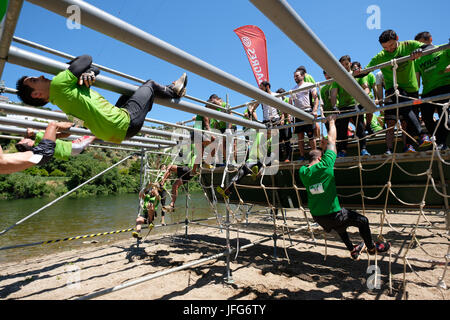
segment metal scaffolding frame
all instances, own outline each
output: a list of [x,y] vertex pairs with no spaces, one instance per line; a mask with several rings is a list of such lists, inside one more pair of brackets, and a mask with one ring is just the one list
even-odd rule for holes
[[65,17],[67,7],[71,5],[77,5],[82,16],[81,23],[85,26],[97,31],[168,62],[195,73],[205,78],[220,84],[240,93],[251,97],[263,103],[268,104],[284,112],[289,113],[309,123],[313,121],[313,116],[301,110],[274,97],[254,86],[205,62],[200,59],[189,54],[114,16],[81,0],[28,0],[28,1],[55,13]]
[[[28,0],[28,1],[65,17],[68,5],[77,5],[81,10],[83,17],[82,21],[84,25],[148,53],[193,72],[236,91],[251,97],[262,103],[269,104],[284,112],[289,113],[309,123],[313,120],[313,116],[298,109],[199,59],[190,55],[119,19],[81,0]],[[369,112],[377,110],[375,105],[352,77],[337,61],[292,8],[283,0],[249,0],[265,15],[333,77]],[[14,47],[10,45],[23,0],[11,0],[7,11],[13,21],[1,35],[0,44],[0,77],[2,73],[5,59],[11,63],[53,74],[67,68],[66,64]],[[80,298],[89,299],[128,287],[174,272],[188,268],[225,256],[227,260],[226,271],[229,277],[230,266],[228,262],[233,251],[229,245],[230,231],[229,212],[227,209],[226,234],[227,248],[224,252],[191,262],[181,266],[153,274],[112,288],[99,291]],[[154,102],[173,108],[211,117],[255,129],[266,129],[261,123],[237,118],[228,114],[198,106],[184,101],[161,99],[156,98]],[[96,86],[104,89],[123,94],[131,94],[136,90],[137,86],[103,76],[97,76]],[[131,154],[117,163],[6,229],[0,232],[1,235],[111,169],[130,158]],[[30,121],[8,120],[0,116],[0,123],[43,129],[47,125]],[[176,146],[176,142],[139,137],[134,137],[136,141],[162,143]],[[276,248],[276,237],[267,236],[242,247],[244,249],[273,239]],[[69,132],[83,134],[90,133],[87,129],[71,128]],[[0,131],[12,132],[5,127],[0,125]],[[0,106],[11,111],[13,107],[1,105]],[[398,104],[383,109],[401,107]],[[157,135],[160,130],[154,130],[151,134]],[[17,112],[27,112],[23,108]],[[60,117],[49,113],[48,116]],[[144,153],[142,149],[141,154],[143,160]],[[154,148],[162,148],[159,144]],[[355,112],[360,115],[365,112]],[[139,147],[144,148],[143,144]]]

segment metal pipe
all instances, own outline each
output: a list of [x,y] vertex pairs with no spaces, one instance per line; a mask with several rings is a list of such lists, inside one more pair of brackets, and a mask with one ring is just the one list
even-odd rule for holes
[[0,26],[0,78],[2,76],[6,59],[7,59],[9,49],[15,30],[20,13],[23,4],[23,0],[9,0],[8,7],[4,17],[3,22]]
[[79,8],[82,16],[81,22],[83,25],[123,42],[133,47],[148,53],[175,65],[193,72],[203,77],[269,105],[270,105],[284,112],[289,113],[309,123],[313,121],[313,116],[294,107],[245,82],[240,79],[217,68],[187,53],[112,15],[81,0],[30,0],[28,1],[62,16],[66,17],[66,11],[68,6],[75,5]]
[[[7,114],[8,113],[23,115],[30,115],[36,117],[40,117],[53,120],[60,121],[70,121],[66,114],[62,112],[54,111],[39,109],[34,107],[30,107],[19,105],[7,103],[0,103],[0,110],[4,110]],[[152,129],[143,127],[140,132],[140,133],[166,137],[170,138],[181,139],[187,139],[191,137],[188,135],[184,135],[166,131]]]
[[[68,65],[52,59],[12,46],[11,45],[7,62],[47,73],[56,75],[61,71],[67,69]],[[226,113],[210,109],[177,99],[162,99],[155,96],[155,103],[186,112],[190,112],[225,121],[247,127],[257,129],[265,129],[265,125],[244,119],[232,116]],[[104,76],[100,75],[96,77],[95,86],[103,89],[122,94],[132,95],[138,88],[138,86]]]
[[313,32],[303,20],[285,0],[250,0],[256,8],[257,8],[307,54],[331,76],[352,96],[369,112],[376,112],[376,105],[363,90],[353,77],[351,73],[347,72],[343,67],[321,41]]
[[[119,145],[121,146],[141,148],[150,149],[160,149],[160,146],[156,145],[146,144],[125,140]],[[27,129],[8,126],[0,125],[0,132],[6,132],[21,135],[18,137],[14,137],[17,139],[21,139],[22,136],[26,136],[26,130]],[[107,142],[99,140],[94,140],[95,142],[110,145],[118,145],[111,142]],[[78,138],[81,136],[76,136],[72,135],[68,137],[68,139],[73,140]],[[97,147],[111,148],[112,147],[102,146],[96,146]],[[129,149],[126,151],[137,151],[139,150]],[[90,146],[94,146],[94,145],[91,144]]]
[[[0,117],[0,122],[1,124],[17,126],[28,128],[32,128],[36,129],[45,130],[49,124],[47,123],[30,121],[26,120],[15,119],[4,117]],[[162,140],[136,136],[129,140],[142,142],[147,143],[156,143],[159,145],[165,145],[163,146],[171,145],[175,146],[177,143],[173,141],[167,140]],[[72,127],[68,131],[75,134],[84,135],[93,135],[89,130],[85,129]],[[155,145],[155,148],[159,147]]]
[[[445,93],[447,94],[443,94],[431,97],[416,99],[411,99],[410,101],[406,101],[394,104],[386,105],[379,107],[376,111],[383,111],[400,108],[409,106],[414,105],[420,105],[420,104],[448,99],[450,99],[450,93]],[[354,111],[350,112],[347,112],[337,115],[337,119],[339,119],[356,116],[360,115],[361,116],[365,114],[365,111]],[[281,129],[299,126],[306,123],[301,122],[299,123],[291,124],[273,127],[272,129]],[[325,122],[327,121],[326,117],[319,117],[315,120],[318,122]]]

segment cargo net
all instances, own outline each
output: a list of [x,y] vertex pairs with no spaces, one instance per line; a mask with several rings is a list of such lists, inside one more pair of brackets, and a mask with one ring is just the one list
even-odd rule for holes
[[[447,289],[445,278],[450,257],[450,251],[448,225],[449,213],[445,179],[441,183],[441,191],[432,174],[433,163],[439,163],[441,173],[449,170],[450,162],[443,157],[444,152],[440,152],[436,139],[436,133],[442,122],[446,129],[450,130],[447,119],[449,119],[449,99],[436,96],[425,100],[431,106],[436,106],[440,112],[434,131],[429,133],[432,150],[426,153],[429,157],[428,167],[425,171],[418,173],[408,172],[398,160],[401,154],[396,152],[400,134],[415,140],[401,125],[398,120],[390,127],[386,127],[365,137],[367,139],[394,130],[395,135],[393,151],[379,166],[368,168],[363,165],[368,156],[361,156],[361,137],[348,138],[347,142],[357,145],[357,164],[350,166],[335,166],[335,170],[351,170],[358,169],[360,182],[359,191],[353,194],[337,194],[340,198],[360,196],[361,212],[365,217],[368,210],[365,204],[367,200],[381,199],[384,195],[384,206],[380,211],[377,232],[373,232],[379,241],[389,241],[386,237],[387,226],[395,233],[388,236],[395,239],[395,234],[409,240],[395,254],[392,247],[389,253],[389,269],[391,265],[392,255],[403,261],[404,268],[402,286],[404,296],[406,292],[406,279],[407,267],[428,286],[435,287],[443,294],[442,290]],[[255,141],[244,137],[250,132],[235,132],[231,131],[222,136],[221,142],[217,146],[217,159],[221,153],[223,143],[227,144],[225,163],[218,168],[216,161],[205,161],[203,153],[201,159],[196,159],[199,164],[198,180],[220,227],[228,227],[232,224],[237,231],[240,225],[244,221],[255,204],[254,199],[246,199],[240,192],[245,189],[258,189],[263,191],[266,211],[271,215],[275,234],[281,229],[285,258],[290,261],[286,248],[287,238],[291,241],[291,235],[301,230],[307,230],[313,243],[316,243],[314,232],[321,233],[325,241],[325,260],[327,253],[327,235],[307,216],[308,208],[302,203],[300,192],[306,192],[305,188],[296,184],[295,175],[299,175],[294,160],[282,165],[290,167],[292,186],[281,187],[267,186],[262,182],[271,168],[278,166],[278,162],[268,159],[272,155],[264,148],[265,143],[261,143],[262,150],[259,165],[249,166],[247,162],[237,163],[234,154],[236,146],[246,146],[239,151],[244,153],[243,159],[247,159],[249,151]],[[393,189],[392,179],[395,166],[405,175],[412,177],[427,177],[423,197],[414,203],[403,200]],[[286,209],[277,207],[277,193],[271,193],[275,189],[281,192],[285,189],[295,190],[300,215],[304,216],[307,225],[294,229],[286,224]],[[376,171],[385,165],[390,167],[386,182],[377,195],[371,197],[364,193],[363,176],[365,172]],[[437,227],[437,223],[430,220],[427,213],[425,200],[430,189],[443,198],[445,203],[445,209],[441,217],[448,222],[446,227]],[[401,204],[418,212],[417,218],[413,224],[408,224],[409,230],[404,225],[399,227],[391,221],[391,214],[395,218],[396,211],[389,208],[388,199],[391,195]],[[424,100],[407,96],[401,94],[394,75],[394,93],[383,98],[383,103],[393,98],[395,103],[385,109],[396,109],[397,119],[400,119],[400,108],[412,105],[417,106],[425,102]],[[411,265],[411,261],[416,261],[444,266],[441,275],[435,280],[424,279]],[[434,237],[441,240],[436,243],[448,249],[432,253],[422,242],[417,235],[419,229],[425,229]],[[244,165],[248,165],[244,175],[253,177],[255,184],[242,184],[239,179],[230,179],[230,177],[240,175]],[[145,176],[146,181],[152,181],[156,183],[161,176],[161,172],[148,171]],[[411,250],[417,247],[431,259],[410,257]],[[272,135],[280,129],[295,127],[295,124],[271,127]],[[223,201],[231,220],[225,219],[224,213],[217,206]],[[239,201],[231,203],[226,191],[228,185],[228,190],[234,193]],[[357,122],[366,113],[355,108],[354,113]],[[325,118],[328,112],[323,110],[320,95],[318,95],[320,112]],[[389,291],[392,292],[391,270],[389,270]],[[392,60],[392,65],[395,76],[397,68],[396,60]],[[221,184],[214,183],[216,175],[221,175]],[[275,218],[279,210],[282,214],[282,219]],[[322,83],[316,83],[316,87],[319,92]],[[401,98],[411,102],[398,103]],[[291,94],[296,91],[290,91],[278,96]],[[189,190],[185,188],[187,200],[189,197]],[[373,262],[377,266],[377,255]],[[323,133],[324,118],[321,123]],[[375,100],[376,105],[382,101]],[[338,115],[338,119],[346,116]],[[282,143],[275,144],[276,148]],[[304,144],[306,141],[297,141]]]

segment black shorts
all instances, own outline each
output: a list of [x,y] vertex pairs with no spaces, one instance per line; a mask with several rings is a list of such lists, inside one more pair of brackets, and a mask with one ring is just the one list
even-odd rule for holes
[[334,229],[338,233],[344,232],[348,227],[353,225],[353,222],[360,218],[361,215],[358,212],[344,208],[341,208],[341,210],[327,215],[319,216],[313,216],[314,221],[318,223],[327,233]]
[[189,181],[192,177],[190,174],[190,173],[192,169],[186,166],[177,166],[177,178],[181,179],[183,183],[185,183]]
[[[302,133],[306,133],[309,138],[312,138],[314,135],[314,129],[312,124],[304,124],[306,125],[298,126],[294,127],[294,132],[295,134]],[[297,123],[303,121],[303,120],[296,118],[295,118],[294,122]]]
[[41,160],[37,165],[41,165],[45,164],[53,158],[54,152],[56,144],[55,141],[50,140],[46,139],[44,139],[40,141],[40,143],[36,146],[34,146],[31,150],[34,154],[41,155],[43,156]]

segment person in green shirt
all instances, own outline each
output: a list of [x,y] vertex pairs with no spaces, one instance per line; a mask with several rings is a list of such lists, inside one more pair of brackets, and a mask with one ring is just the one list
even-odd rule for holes
[[[339,141],[337,145],[338,153],[337,152],[338,157],[344,157],[347,155],[348,133],[348,126],[351,119],[356,125],[356,135],[360,140],[361,156],[370,155],[366,148],[366,134],[365,132],[366,128],[363,116],[354,116],[339,119],[336,121],[337,131],[337,137]],[[344,90],[337,82],[333,82],[331,86],[330,99],[333,111],[337,109],[341,112],[361,110],[362,108],[351,95]],[[342,66],[350,73],[351,71],[351,57],[348,55],[344,55],[339,60]],[[367,94],[370,92],[367,83],[363,83],[363,88]]]
[[[299,172],[300,178],[307,191],[308,205],[311,214],[315,222],[322,226],[326,232],[336,231],[350,252],[351,258],[355,260],[359,258],[361,252],[366,245],[369,254],[375,254],[375,252],[384,252],[390,249],[390,244],[386,242],[373,242],[368,219],[364,216],[355,211],[344,208],[340,206],[337,194],[334,172],[334,166],[336,158],[336,127],[335,123],[336,115],[331,115],[327,117],[329,125],[326,150],[322,155],[322,151],[317,149],[310,152],[310,164],[300,167]],[[351,226],[357,227],[364,242],[358,245],[354,246],[350,239],[346,229]]]
[[57,131],[64,131],[70,129],[74,123],[68,122],[50,122],[47,126],[43,138],[38,145],[34,146],[28,151],[13,153],[4,153],[0,145],[0,174],[8,174],[20,171],[22,171],[35,165],[43,165],[50,161],[54,154],[56,143],[55,143]]
[[[369,73],[364,77],[360,78],[356,78],[357,82],[361,85],[361,87],[365,88],[366,83],[369,89],[369,96],[372,100],[373,98],[378,96],[376,82],[376,78],[374,74],[373,73]],[[371,122],[372,124],[373,113],[366,113],[365,115],[366,119],[365,124],[367,133],[370,134],[375,133],[372,129]],[[353,61],[351,66],[351,70],[353,71],[362,69],[361,63],[357,61]]]
[[[421,96],[424,98],[431,97],[443,94],[450,93],[450,50],[446,49],[427,55],[415,60],[415,67],[418,84],[420,84],[420,77],[422,80],[423,88]],[[436,131],[436,141],[438,150],[444,150],[448,147],[446,142],[450,126],[450,116],[442,120],[436,130],[437,123],[434,120],[435,109],[440,117],[443,117],[443,107],[435,104],[423,103],[420,107],[422,118],[430,135]],[[424,49],[431,49],[435,47],[432,43],[432,35],[425,31],[416,35],[415,40],[427,45]],[[435,103],[444,103],[449,101],[442,100]]]
[[138,88],[132,96],[122,95],[114,106],[97,92],[90,88],[100,70],[92,65],[92,58],[88,55],[82,55],[69,62],[69,68],[59,73],[51,80],[47,79],[43,76],[37,77],[22,76],[17,82],[18,97],[25,103],[34,106],[42,106],[50,102],[58,107],[64,112],[84,121],[84,125],[98,138],[108,142],[118,143],[137,134],[140,130],[144,122],[146,114],[151,110],[155,96],[163,98],[176,99],[182,97],[186,91],[187,78],[185,74],[168,86],[163,86],[150,79]]
[[[70,156],[75,156],[79,154],[92,142],[97,138],[94,136],[84,136],[79,138],[72,141],[65,141],[60,139],[70,136],[70,133],[57,132],[56,134],[54,158],[67,161]],[[32,147],[38,145],[43,138],[44,134],[44,131],[35,132],[32,128],[28,128],[26,137],[22,139],[15,145],[17,150],[21,152],[27,151],[32,149]]]
[[131,235],[141,241],[142,237],[141,234],[142,224],[148,224],[150,230],[154,227],[153,223],[160,201],[160,196],[157,187],[153,186],[152,185],[151,189],[147,187],[140,192],[139,196],[141,200],[141,209],[139,214],[136,220],[136,230]]
[[[374,66],[402,57],[411,55],[411,60],[399,64],[396,72],[398,88],[400,94],[398,102],[411,101],[411,99],[418,98],[418,92],[419,88],[415,74],[414,64],[412,60],[419,58],[422,54],[423,43],[414,40],[404,41],[400,42],[398,36],[394,30],[385,30],[379,37],[379,42],[382,46],[383,50],[373,57],[366,68]],[[419,136],[418,147],[425,147],[431,145],[430,139],[423,131],[414,108],[410,106],[399,108],[399,113],[403,128],[412,136]],[[385,88],[385,105],[396,104],[396,99],[395,95],[393,67],[389,66],[381,69],[383,75]],[[385,120],[389,129],[386,134],[387,154],[393,153],[394,131],[394,126],[397,121],[397,109],[385,110]],[[403,139],[405,147],[404,152],[415,152],[413,145],[415,141],[404,134]],[[357,69],[354,73],[355,76],[364,76],[363,72]]]

